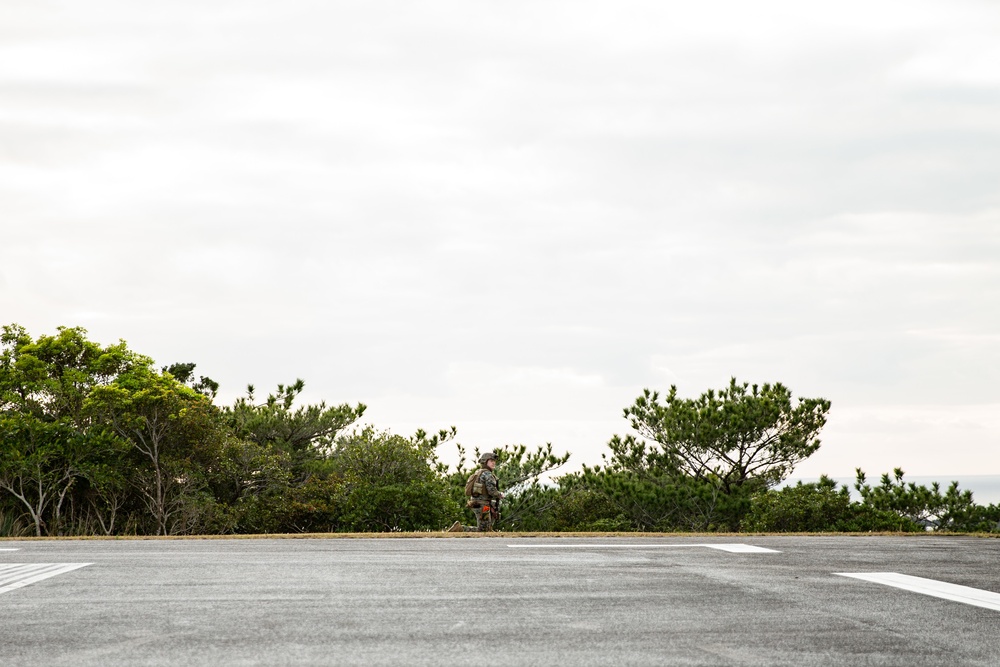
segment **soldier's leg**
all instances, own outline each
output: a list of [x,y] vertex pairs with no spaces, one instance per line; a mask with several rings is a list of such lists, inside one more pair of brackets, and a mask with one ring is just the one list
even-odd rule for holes
[[[479,529],[478,526],[463,525],[462,528],[463,532],[478,532]],[[471,507],[472,510],[478,521],[478,511],[475,507]]]
[[493,517],[489,507],[487,506],[477,510],[478,530],[481,532],[491,532],[493,529]]
[[460,521],[455,521],[449,528],[445,529],[445,532],[478,532],[478,526],[470,526],[462,524]]

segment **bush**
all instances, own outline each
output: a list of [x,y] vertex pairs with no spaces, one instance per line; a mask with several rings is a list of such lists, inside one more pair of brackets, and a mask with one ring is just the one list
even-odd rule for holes
[[838,491],[836,482],[824,475],[818,483],[799,484],[778,490],[769,490],[757,494],[752,498],[749,511],[739,525],[742,530],[758,532],[819,532],[842,531],[854,518],[848,487],[841,487]]
[[338,509],[336,531],[401,531],[438,529],[460,517],[460,507],[452,497],[447,480],[439,476],[433,466],[434,458],[431,444],[425,440],[411,439],[367,427],[339,439],[330,457],[331,468],[344,482],[337,495]]
[[344,532],[370,532],[438,530],[458,517],[458,508],[453,502],[443,484],[435,481],[427,481],[376,486],[372,485],[359,485],[349,490],[343,498],[344,511],[338,518],[337,530]]
[[867,485],[865,473],[858,468],[855,487],[861,495],[864,505],[905,525],[910,524],[916,525],[918,530],[948,530],[960,532],[981,531],[997,531],[1000,520],[1000,509],[995,506],[984,507],[975,505],[971,491],[960,491],[957,482],[952,482],[946,492],[942,494],[938,483],[932,483],[930,487],[904,481],[903,469],[895,468],[892,475],[882,474],[879,486]]
[[625,515],[619,512],[606,495],[574,484],[577,476],[569,475],[562,478],[551,509],[552,526],[550,530],[561,531],[626,531],[634,529],[633,525]]

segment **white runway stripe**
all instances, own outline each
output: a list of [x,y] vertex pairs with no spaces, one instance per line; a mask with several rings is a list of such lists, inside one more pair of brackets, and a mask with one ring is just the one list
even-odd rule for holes
[[16,551],[19,549],[15,548],[0,548],[0,551]]
[[586,549],[595,548],[628,549],[669,548],[707,548],[725,551],[731,553],[780,553],[780,551],[744,544],[633,544],[507,544],[511,548],[537,548],[541,549],[564,548]]
[[877,572],[873,573],[833,573],[839,576],[843,576],[881,584],[914,592],[984,608],[1000,611],[1000,594],[993,592],[935,580],[891,572]]
[[30,564],[0,564],[0,594],[26,586],[39,581],[90,565],[90,563],[32,563]]

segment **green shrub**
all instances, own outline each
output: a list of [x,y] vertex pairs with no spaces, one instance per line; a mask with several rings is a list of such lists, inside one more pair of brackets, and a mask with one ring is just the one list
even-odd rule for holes
[[836,481],[824,476],[818,483],[802,483],[776,490],[768,490],[757,494],[752,498],[749,511],[739,525],[742,530],[756,532],[823,532],[844,530],[845,523],[854,519],[848,487],[841,487],[838,491]]

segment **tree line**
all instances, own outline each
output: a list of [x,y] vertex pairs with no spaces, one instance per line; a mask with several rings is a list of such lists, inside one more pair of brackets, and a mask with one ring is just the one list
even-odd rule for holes
[[[480,452],[467,457],[454,428],[405,436],[360,423],[366,405],[301,404],[302,379],[259,397],[253,385],[231,405],[215,405],[219,385],[187,362],[160,367],[122,342],[106,346],[90,340],[83,328],[60,327],[55,334],[35,337],[13,323],[0,334],[0,535],[157,535],[414,531],[437,530],[464,516],[464,484]],[[975,505],[970,492],[907,484],[900,469],[872,487],[858,471],[858,501],[831,480],[774,490],[796,465],[816,451],[831,403],[822,398],[797,399],[781,384],[748,385],[732,380],[728,386],[688,400],[673,387],[664,395],[646,390],[623,413],[637,435],[612,436],[601,465],[555,476],[571,455],[554,453],[551,446],[510,445],[498,450],[498,476],[506,495],[499,528],[522,531],[651,531],[998,530],[1000,507]],[[458,448],[458,464],[449,467],[440,461],[437,450],[447,443]]]

